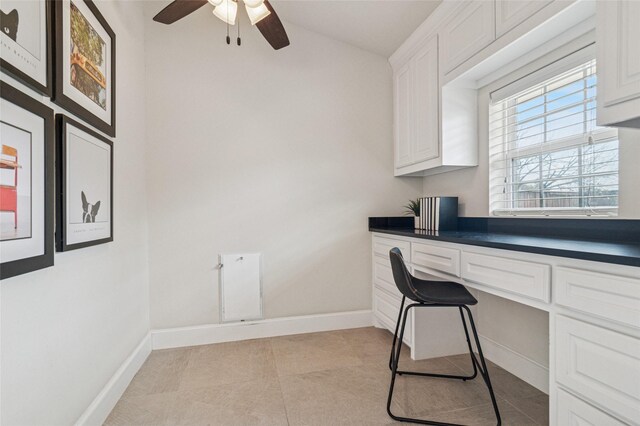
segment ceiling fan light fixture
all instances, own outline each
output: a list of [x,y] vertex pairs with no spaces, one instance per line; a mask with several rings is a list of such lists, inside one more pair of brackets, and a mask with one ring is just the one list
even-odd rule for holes
[[232,0],[222,0],[220,4],[214,8],[213,13],[214,15],[226,23],[230,25],[235,25],[236,18],[237,14],[237,5],[236,1]]
[[254,25],[271,14],[270,10],[266,6],[264,3],[262,3],[255,7],[250,7],[245,1],[245,5],[247,13],[252,25]]
[[264,0],[243,0],[246,7],[253,8],[255,8],[263,4],[264,2]]
[[220,6],[223,2],[225,0],[208,0],[209,3],[215,7]]

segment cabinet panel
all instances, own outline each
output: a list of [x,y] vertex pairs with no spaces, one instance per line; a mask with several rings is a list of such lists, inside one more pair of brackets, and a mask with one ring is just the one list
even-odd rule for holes
[[406,263],[411,263],[411,258],[410,243],[407,241],[397,240],[390,238],[381,237],[376,235],[373,239],[373,253],[389,261],[389,251],[395,247],[399,248]]
[[396,298],[400,300],[402,296],[395,283],[390,263],[389,261],[379,257],[374,258],[374,273],[373,280],[376,287],[385,291]]
[[478,1],[466,2],[466,4],[442,30],[441,35],[444,74],[447,74],[461,64],[495,40],[495,1],[485,1]]
[[413,80],[411,63],[410,62],[396,72],[394,76],[395,129],[395,166],[399,167],[410,164],[412,161],[411,151],[414,135],[413,124],[414,120],[411,114],[414,114],[413,93]]
[[456,249],[445,248],[432,245],[416,243],[412,243],[412,254],[413,264],[416,266],[422,266],[449,274],[460,277],[460,251]]
[[[374,290],[374,313],[379,322],[386,328],[393,333],[395,331],[396,323],[398,318],[401,301],[389,295],[385,292],[378,290]],[[405,327],[404,339],[403,340],[407,345],[412,346],[413,338],[413,320],[414,312],[411,312]],[[415,311],[413,308],[411,311]]]
[[528,1],[522,0],[497,0],[495,5],[496,9],[496,37],[499,37],[506,33],[521,23],[541,9],[551,3],[551,1],[543,0],[532,0]]
[[555,271],[554,290],[555,302],[561,305],[628,325],[640,328],[640,277],[634,278],[577,269],[564,267],[558,267]]
[[462,277],[467,280],[508,292],[544,302],[550,302],[550,265],[534,263],[499,257],[492,255],[485,255],[476,253],[462,252]]
[[557,402],[557,420],[554,424],[561,425],[588,426],[625,426],[625,424],[592,406],[578,398],[562,390],[558,390],[556,398]]
[[[598,85],[598,124],[602,125],[631,120],[635,120],[640,126],[640,58],[640,48],[637,43],[640,38],[640,1],[606,1],[597,3]],[[613,106],[612,113],[604,111]]]
[[415,134],[413,156],[413,162],[419,162],[438,157],[439,153],[439,95],[438,72],[438,48],[437,37],[433,37],[426,44],[414,57],[415,109]]
[[555,341],[556,379],[558,383],[600,404],[625,420],[640,419],[640,340],[629,336],[560,315],[556,316]]

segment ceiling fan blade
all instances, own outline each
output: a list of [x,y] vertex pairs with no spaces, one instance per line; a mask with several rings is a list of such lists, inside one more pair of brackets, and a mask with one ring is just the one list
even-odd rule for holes
[[272,47],[277,50],[287,46],[290,44],[288,37],[281,21],[268,0],[264,0],[264,3],[271,13],[265,18],[260,21],[256,25],[259,30]]
[[171,24],[190,14],[206,4],[208,0],[175,0],[158,13],[153,19],[154,21],[166,24]]

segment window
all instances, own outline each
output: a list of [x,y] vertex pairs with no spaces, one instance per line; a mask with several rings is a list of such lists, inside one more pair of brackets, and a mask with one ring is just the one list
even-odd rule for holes
[[617,213],[618,199],[618,145],[617,130],[596,126],[596,64],[594,59],[586,60],[583,53],[577,62],[575,56],[538,71],[492,93],[489,118],[490,182],[490,207],[493,215],[613,215]]

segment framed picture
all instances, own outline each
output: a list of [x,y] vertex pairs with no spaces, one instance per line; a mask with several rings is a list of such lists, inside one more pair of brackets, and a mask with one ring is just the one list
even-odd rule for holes
[[53,37],[51,24],[52,0],[36,1],[12,0],[3,0],[0,4],[0,26],[2,30],[0,36],[0,68],[7,73],[23,83],[49,97],[52,95],[52,55]]
[[94,3],[90,0],[56,0],[54,4],[55,26],[55,59],[56,69],[53,100],[59,105],[109,136],[115,136],[115,110],[116,44],[115,35]]
[[4,82],[0,82],[0,109],[2,113],[0,117],[0,280],[51,266],[54,261],[54,166],[55,154],[53,110],[40,103]]
[[57,115],[58,148],[57,153],[57,175],[56,184],[57,188],[56,247],[58,251],[66,251],[105,243],[113,241],[113,142],[87,127],[63,115]]

